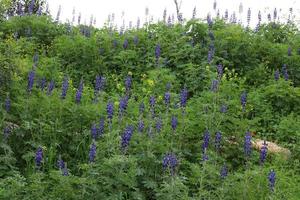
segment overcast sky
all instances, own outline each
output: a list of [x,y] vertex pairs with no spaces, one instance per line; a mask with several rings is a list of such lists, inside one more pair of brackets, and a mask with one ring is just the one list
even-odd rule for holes
[[[80,22],[89,24],[91,14],[97,19],[96,26],[102,26],[107,19],[109,14],[114,13],[116,21],[120,26],[124,18],[127,26],[130,20],[135,25],[138,17],[140,17],[142,22],[145,18],[145,8],[149,7],[149,15],[154,17],[154,22],[158,19],[162,19],[163,10],[166,8],[169,14],[167,15],[175,13],[175,8],[173,0],[48,0],[50,10],[52,15],[56,16],[60,4],[62,8],[60,20],[64,21],[68,18],[72,22],[72,11],[74,7],[76,11],[76,23],[79,11],[82,15],[82,21]],[[222,16],[227,8],[229,10],[229,14],[236,10],[238,16],[239,5],[242,1],[244,11],[241,17],[245,20],[248,8],[252,8],[252,16],[256,24],[258,10],[262,11],[263,18],[267,18],[267,13],[273,13],[274,8],[282,9],[282,13],[287,13],[290,7],[294,8],[294,12],[299,18],[300,8],[300,0],[217,0],[217,6]],[[192,10],[196,5],[197,11],[197,17],[203,18],[209,12],[213,15],[215,15],[213,8],[213,4],[214,0],[182,0],[182,6],[181,10],[183,14],[184,18],[190,18],[192,15]],[[122,14],[124,11],[124,17],[122,20]]]

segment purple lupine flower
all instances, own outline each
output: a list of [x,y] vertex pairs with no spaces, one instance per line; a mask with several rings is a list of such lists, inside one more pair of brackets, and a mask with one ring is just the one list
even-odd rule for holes
[[39,5],[37,13],[38,16],[41,16],[42,14],[42,7],[43,6]]
[[29,93],[31,93],[34,83],[35,75],[35,71],[33,70],[29,72],[28,77],[28,82],[27,89]]
[[157,60],[158,60],[161,54],[161,47],[158,43],[155,48],[155,56]]
[[43,149],[40,147],[39,146],[36,152],[35,159],[36,166],[39,167],[37,168],[41,167],[42,162],[43,158]]
[[263,165],[266,159],[267,155],[268,147],[267,148],[268,145],[264,139],[264,142],[260,152],[260,164]]
[[252,9],[248,8],[247,15],[247,22],[248,26],[249,26],[251,18],[251,10]]
[[214,54],[212,50],[210,50],[208,51],[208,55],[207,59],[208,63],[212,63],[211,62],[213,59],[213,54]]
[[219,151],[221,147],[222,133],[219,131],[218,131],[215,136],[215,147],[217,150],[218,151]]
[[176,116],[174,114],[171,119],[171,126],[173,131],[175,132],[176,129],[178,124],[178,120]]
[[119,117],[121,118],[125,112],[127,108],[128,104],[128,100],[129,100],[128,96],[124,96],[126,97],[122,97],[120,100],[119,105]]
[[169,169],[171,173],[171,175],[174,175],[175,173],[176,168],[178,164],[178,162],[175,154],[171,153],[169,153],[165,155],[162,162],[163,168],[165,170]]
[[134,41],[134,45],[137,46],[139,42],[139,40],[138,36],[135,36],[133,40]]
[[269,172],[268,177],[270,189],[273,193],[274,191],[274,190],[276,179],[276,174],[274,170],[273,169]]
[[168,22],[168,27],[172,26],[172,21],[171,16],[168,16],[168,20],[167,24]]
[[231,16],[231,20],[230,18],[231,23],[235,24],[237,21],[236,15],[234,11]]
[[113,41],[113,48],[117,48],[118,44],[118,42],[115,38]]
[[23,6],[21,2],[18,2],[17,10],[17,14],[20,16],[24,15],[23,14]]
[[218,88],[219,82],[218,80],[213,80],[211,86],[211,91],[213,92],[217,92]]
[[228,175],[228,170],[226,165],[223,165],[220,171],[220,175],[221,179],[225,179]]
[[227,8],[225,11],[224,18],[226,22],[228,19],[229,14]]
[[196,17],[197,12],[196,7],[196,5],[193,10],[192,17],[192,19],[195,19]]
[[215,0],[213,4],[213,10],[216,10],[217,6],[217,4],[216,0]]
[[128,41],[129,40],[125,39],[123,44],[123,48],[126,49],[128,48]]
[[286,64],[284,64],[282,68],[282,73],[285,80],[287,81],[289,77]]
[[5,109],[7,113],[10,111],[11,105],[11,101],[8,95],[7,98],[5,100]]
[[207,148],[208,148],[210,139],[210,134],[208,130],[207,129],[204,133],[203,139],[202,150],[204,153]]
[[221,114],[222,113],[226,113],[228,108],[227,105],[223,104],[220,109]]
[[129,92],[131,88],[132,84],[132,80],[131,76],[127,76],[125,80],[125,84],[126,92]]
[[139,29],[140,27],[140,18],[138,18],[137,21],[136,28]]
[[177,18],[179,23],[182,23],[183,21],[183,14],[181,13],[179,13]]
[[30,15],[33,14],[35,2],[35,0],[31,0],[30,5],[29,3],[28,11]]
[[183,108],[185,108],[187,103],[188,91],[185,86],[181,91],[180,94],[180,106]]
[[92,139],[97,139],[98,134],[98,130],[96,124],[92,124],[91,131],[91,135]]
[[3,136],[5,140],[7,139],[10,134],[11,131],[9,127],[5,127],[3,130]]
[[272,18],[271,20],[271,15],[270,12],[267,16],[269,22],[271,22]]
[[38,53],[36,51],[33,57],[33,61],[35,68],[37,66],[39,59]]
[[206,149],[205,149],[203,154],[202,155],[202,161],[204,162],[208,160],[209,160],[209,158],[206,152]]
[[273,14],[273,20],[275,21],[277,18],[277,9],[275,7]]
[[39,88],[42,90],[40,91],[44,91],[45,88],[47,84],[47,81],[45,77],[44,77],[40,79],[39,84]]
[[208,14],[207,17],[207,24],[210,26],[208,27],[212,27],[213,22],[210,14]]
[[141,133],[143,132],[145,125],[143,121],[144,120],[139,120],[138,127],[138,132]]
[[252,137],[250,132],[248,130],[245,135],[244,144],[244,152],[247,157],[249,157],[251,154],[252,145],[251,141]]
[[83,81],[82,79],[77,90],[75,98],[76,103],[79,104],[81,101],[82,94],[84,85],[83,86]]
[[151,113],[153,118],[154,118],[155,112],[155,108],[156,100],[154,96],[150,96],[149,102],[150,106]]
[[219,20],[220,16],[220,10],[218,8],[217,13],[216,15]]
[[55,84],[53,80],[51,80],[48,86],[47,95],[50,96],[51,95],[54,88],[55,88]]
[[169,91],[170,91],[171,87],[171,83],[167,83],[166,86],[166,90]]
[[258,24],[260,24],[262,19],[261,12],[260,10],[258,13]]
[[95,81],[95,94],[96,94],[103,90],[105,85],[105,77],[97,75]]
[[62,170],[62,175],[64,176],[68,176],[69,174],[66,164],[65,166]]
[[210,40],[214,41],[215,39],[214,33],[210,30],[209,31],[208,35],[210,39]]
[[107,107],[106,111],[107,109],[107,117],[109,120],[110,122],[112,120],[114,112],[114,106],[112,102],[108,102]]
[[212,63],[211,62],[213,59],[215,52],[215,47],[214,43],[210,43],[209,47],[208,48],[208,52],[207,59],[208,63]]
[[121,147],[122,151],[124,151],[128,148],[129,144],[130,141],[134,130],[134,127],[130,125],[128,126],[127,126],[122,136],[121,137]]
[[104,133],[105,125],[105,118],[102,117],[100,120],[99,125],[98,133],[98,137],[102,137]]
[[167,10],[165,9],[164,8],[163,15],[163,22],[166,23]]
[[288,47],[288,56],[292,56],[292,51],[291,47]]
[[64,97],[66,97],[69,85],[69,81],[67,76],[65,76],[63,81],[62,86],[61,98],[64,99],[66,98]]
[[58,12],[57,13],[56,20],[54,21],[58,22],[60,18],[61,10],[61,5],[59,5]]
[[157,133],[160,133],[162,128],[163,123],[161,118],[159,116],[159,119],[158,117],[155,125]]
[[81,22],[81,13],[79,13],[78,18],[78,26]]
[[65,167],[65,163],[64,162],[60,157],[57,162],[57,167],[61,170]]
[[274,77],[275,81],[278,81],[280,77],[280,73],[278,69],[277,69],[274,74]]
[[222,64],[218,64],[217,67],[218,78],[221,79],[223,75],[223,65]]
[[240,100],[242,107],[243,111],[245,111],[245,109],[247,101],[247,93],[244,91],[241,95]]
[[143,115],[145,108],[145,106],[143,102],[141,102],[139,106],[139,114],[142,115]]
[[167,91],[164,96],[164,101],[166,106],[169,107],[170,103],[171,95],[169,91]]
[[96,146],[95,142],[93,142],[90,148],[89,155],[89,161],[90,163],[95,162],[96,152]]

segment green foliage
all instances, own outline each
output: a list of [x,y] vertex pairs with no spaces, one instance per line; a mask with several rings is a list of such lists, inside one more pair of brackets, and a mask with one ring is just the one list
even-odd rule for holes
[[[81,25],[77,27],[55,23],[47,16],[33,16],[13,17],[0,23],[0,130],[4,130],[0,138],[0,199],[188,199],[299,199],[300,139],[300,88],[299,56],[296,52],[300,41],[297,29],[292,24],[264,24],[257,32],[217,19],[209,30],[214,34],[215,55],[211,63],[207,62],[207,53],[213,40],[209,34],[208,25],[198,20],[191,20],[184,25],[176,24],[168,27],[165,23],[150,24],[140,29],[128,30],[121,34],[106,27],[99,29]],[[291,151],[291,156],[284,158],[269,151],[265,165],[260,165],[260,152],[254,149],[250,158],[244,156],[244,137],[246,131],[250,131],[254,138],[275,142]],[[100,117],[105,119],[104,134],[95,140],[91,136],[91,124],[99,125]],[[173,169],[163,167],[163,159],[167,153],[175,153],[178,163]],[[127,148],[121,148],[124,131],[129,124],[135,127]],[[104,89],[98,94],[94,91],[96,75],[104,76],[106,81]],[[277,173],[274,193],[269,188],[268,173],[272,168]],[[180,93],[185,86],[188,91],[187,107],[181,107]],[[126,112],[119,114],[120,98],[129,95]],[[27,91],[29,74],[33,69],[35,73],[34,86],[31,92]],[[65,76],[70,80],[66,98],[60,97]],[[109,122],[107,112],[107,102],[112,102],[114,106],[113,120]],[[205,130],[211,132],[208,149],[202,150]],[[40,167],[36,165],[36,153],[38,146],[44,151]],[[218,130],[222,133],[221,148],[217,150],[214,140]],[[171,105],[165,105],[166,86],[170,82]],[[81,79],[84,85],[80,104],[75,101]],[[96,145],[95,162],[89,162],[91,143]],[[281,69],[283,64],[287,64],[289,80],[284,80]],[[241,93],[247,91],[247,101],[244,110],[241,105]],[[125,80],[127,76],[133,77],[131,89],[126,91]],[[155,116],[151,114],[150,95],[155,97]],[[225,164],[228,169],[228,176],[222,179],[219,172]],[[174,131],[171,126],[172,115],[178,117],[178,125]],[[60,157],[65,161],[65,168],[60,170],[56,164]],[[217,64],[224,65],[224,74],[218,78]],[[162,53],[156,59],[155,48],[159,43]],[[218,88],[212,92],[212,80],[218,80]],[[139,105],[142,101],[145,105],[145,113],[139,113]],[[49,83],[52,79],[55,84],[54,90],[49,93]],[[5,101],[8,97],[12,103],[7,113]],[[278,68],[280,72],[279,80],[274,80],[274,72]],[[140,119],[146,125],[142,131],[138,131]],[[47,82],[43,91],[40,85],[43,77]],[[288,46],[292,48],[292,56],[287,55]],[[156,128],[160,119],[162,123],[161,131]],[[122,43],[128,39],[128,46],[125,50]],[[203,153],[208,155],[208,161],[203,161]],[[227,106],[226,112],[221,112],[220,107]],[[10,131],[4,134],[7,127]]]

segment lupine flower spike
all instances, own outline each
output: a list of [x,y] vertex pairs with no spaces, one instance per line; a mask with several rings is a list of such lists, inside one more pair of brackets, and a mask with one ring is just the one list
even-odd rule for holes
[[131,139],[134,129],[134,127],[129,125],[130,126],[127,126],[121,138],[121,149],[124,153],[125,152],[129,145],[129,143]]
[[169,169],[171,173],[172,177],[175,173],[175,171],[178,164],[177,158],[176,158],[175,154],[171,153],[169,153],[165,155],[163,159],[163,169],[165,170]]
[[5,109],[7,113],[10,111],[11,105],[11,101],[8,95],[7,98],[5,100]]
[[28,81],[27,90],[30,94],[31,92],[34,84],[35,72],[34,70],[33,70],[29,72],[28,77]]
[[218,131],[215,136],[215,147],[217,151],[220,151],[221,145],[222,135],[220,131]]
[[274,74],[274,77],[275,81],[278,81],[280,77],[280,73],[278,69],[277,69]]
[[95,142],[93,142],[90,148],[89,155],[89,161],[90,163],[95,162],[96,152],[96,147]]
[[210,139],[210,134],[208,130],[206,130],[203,137],[202,151],[205,152],[206,149],[208,148]]
[[139,120],[138,127],[138,132],[141,133],[143,132],[145,126],[143,120]]
[[111,129],[112,122],[114,111],[114,106],[112,102],[109,102],[107,105],[107,117],[109,121],[109,126],[111,131]]
[[250,132],[248,130],[245,135],[244,144],[244,152],[247,157],[249,157],[251,154],[252,145],[251,141],[252,137]]
[[61,98],[64,99],[66,98],[67,93],[69,85],[69,81],[67,76],[65,76],[63,81],[62,86]]
[[220,174],[221,179],[225,179],[226,178],[228,174],[228,170],[226,165],[223,165],[221,169]]
[[178,124],[178,120],[176,116],[173,115],[171,121],[171,125],[173,132],[175,132]]
[[263,165],[266,159],[267,155],[268,147],[267,147],[268,145],[265,140],[263,144],[263,145],[260,151],[260,164]]
[[100,120],[98,132],[98,137],[102,137],[104,133],[105,129],[104,131],[105,127],[105,119],[102,117]]
[[36,167],[39,168],[41,167],[43,158],[43,151],[41,147],[38,147],[37,151],[36,152],[35,159]]
[[83,81],[82,79],[77,90],[75,100],[78,105],[81,101],[81,99],[84,85],[83,87]]
[[150,106],[150,109],[151,113],[153,119],[155,115],[155,108],[156,100],[154,96],[150,96],[149,102]]
[[244,91],[242,94],[240,99],[242,107],[242,110],[245,111],[247,100],[247,93]]
[[275,185],[276,179],[276,174],[274,170],[271,170],[268,175],[269,184],[270,188],[271,191],[274,192]]
[[96,124],[92,124],[91,131],[91,135],[92,139],[97,139],[98,133],[97,127]]

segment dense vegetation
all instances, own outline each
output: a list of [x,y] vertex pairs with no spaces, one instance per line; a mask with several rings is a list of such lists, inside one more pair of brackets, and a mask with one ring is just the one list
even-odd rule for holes
[[[0,142],[0,199],[295,199],[299,199],[300,162],[300,35],[298,30],[292,23],[282,24],[273,22],[262,24],[254,31],[234,23],[227,23],[221,19],[205,22],[195,19],[182,24],[163,23],[147,24],[140,28],[133,28],[119,32],[107,26],[99,29],[84,25],[74,26],[54,22],[49,16],[23,15],[3,20],[0,25],[0,126],[3,131]],[[260,151],[254,149],[251,142],[257,139],[271,141],[290,150],[289,156],[270,152],[265,145]]]

